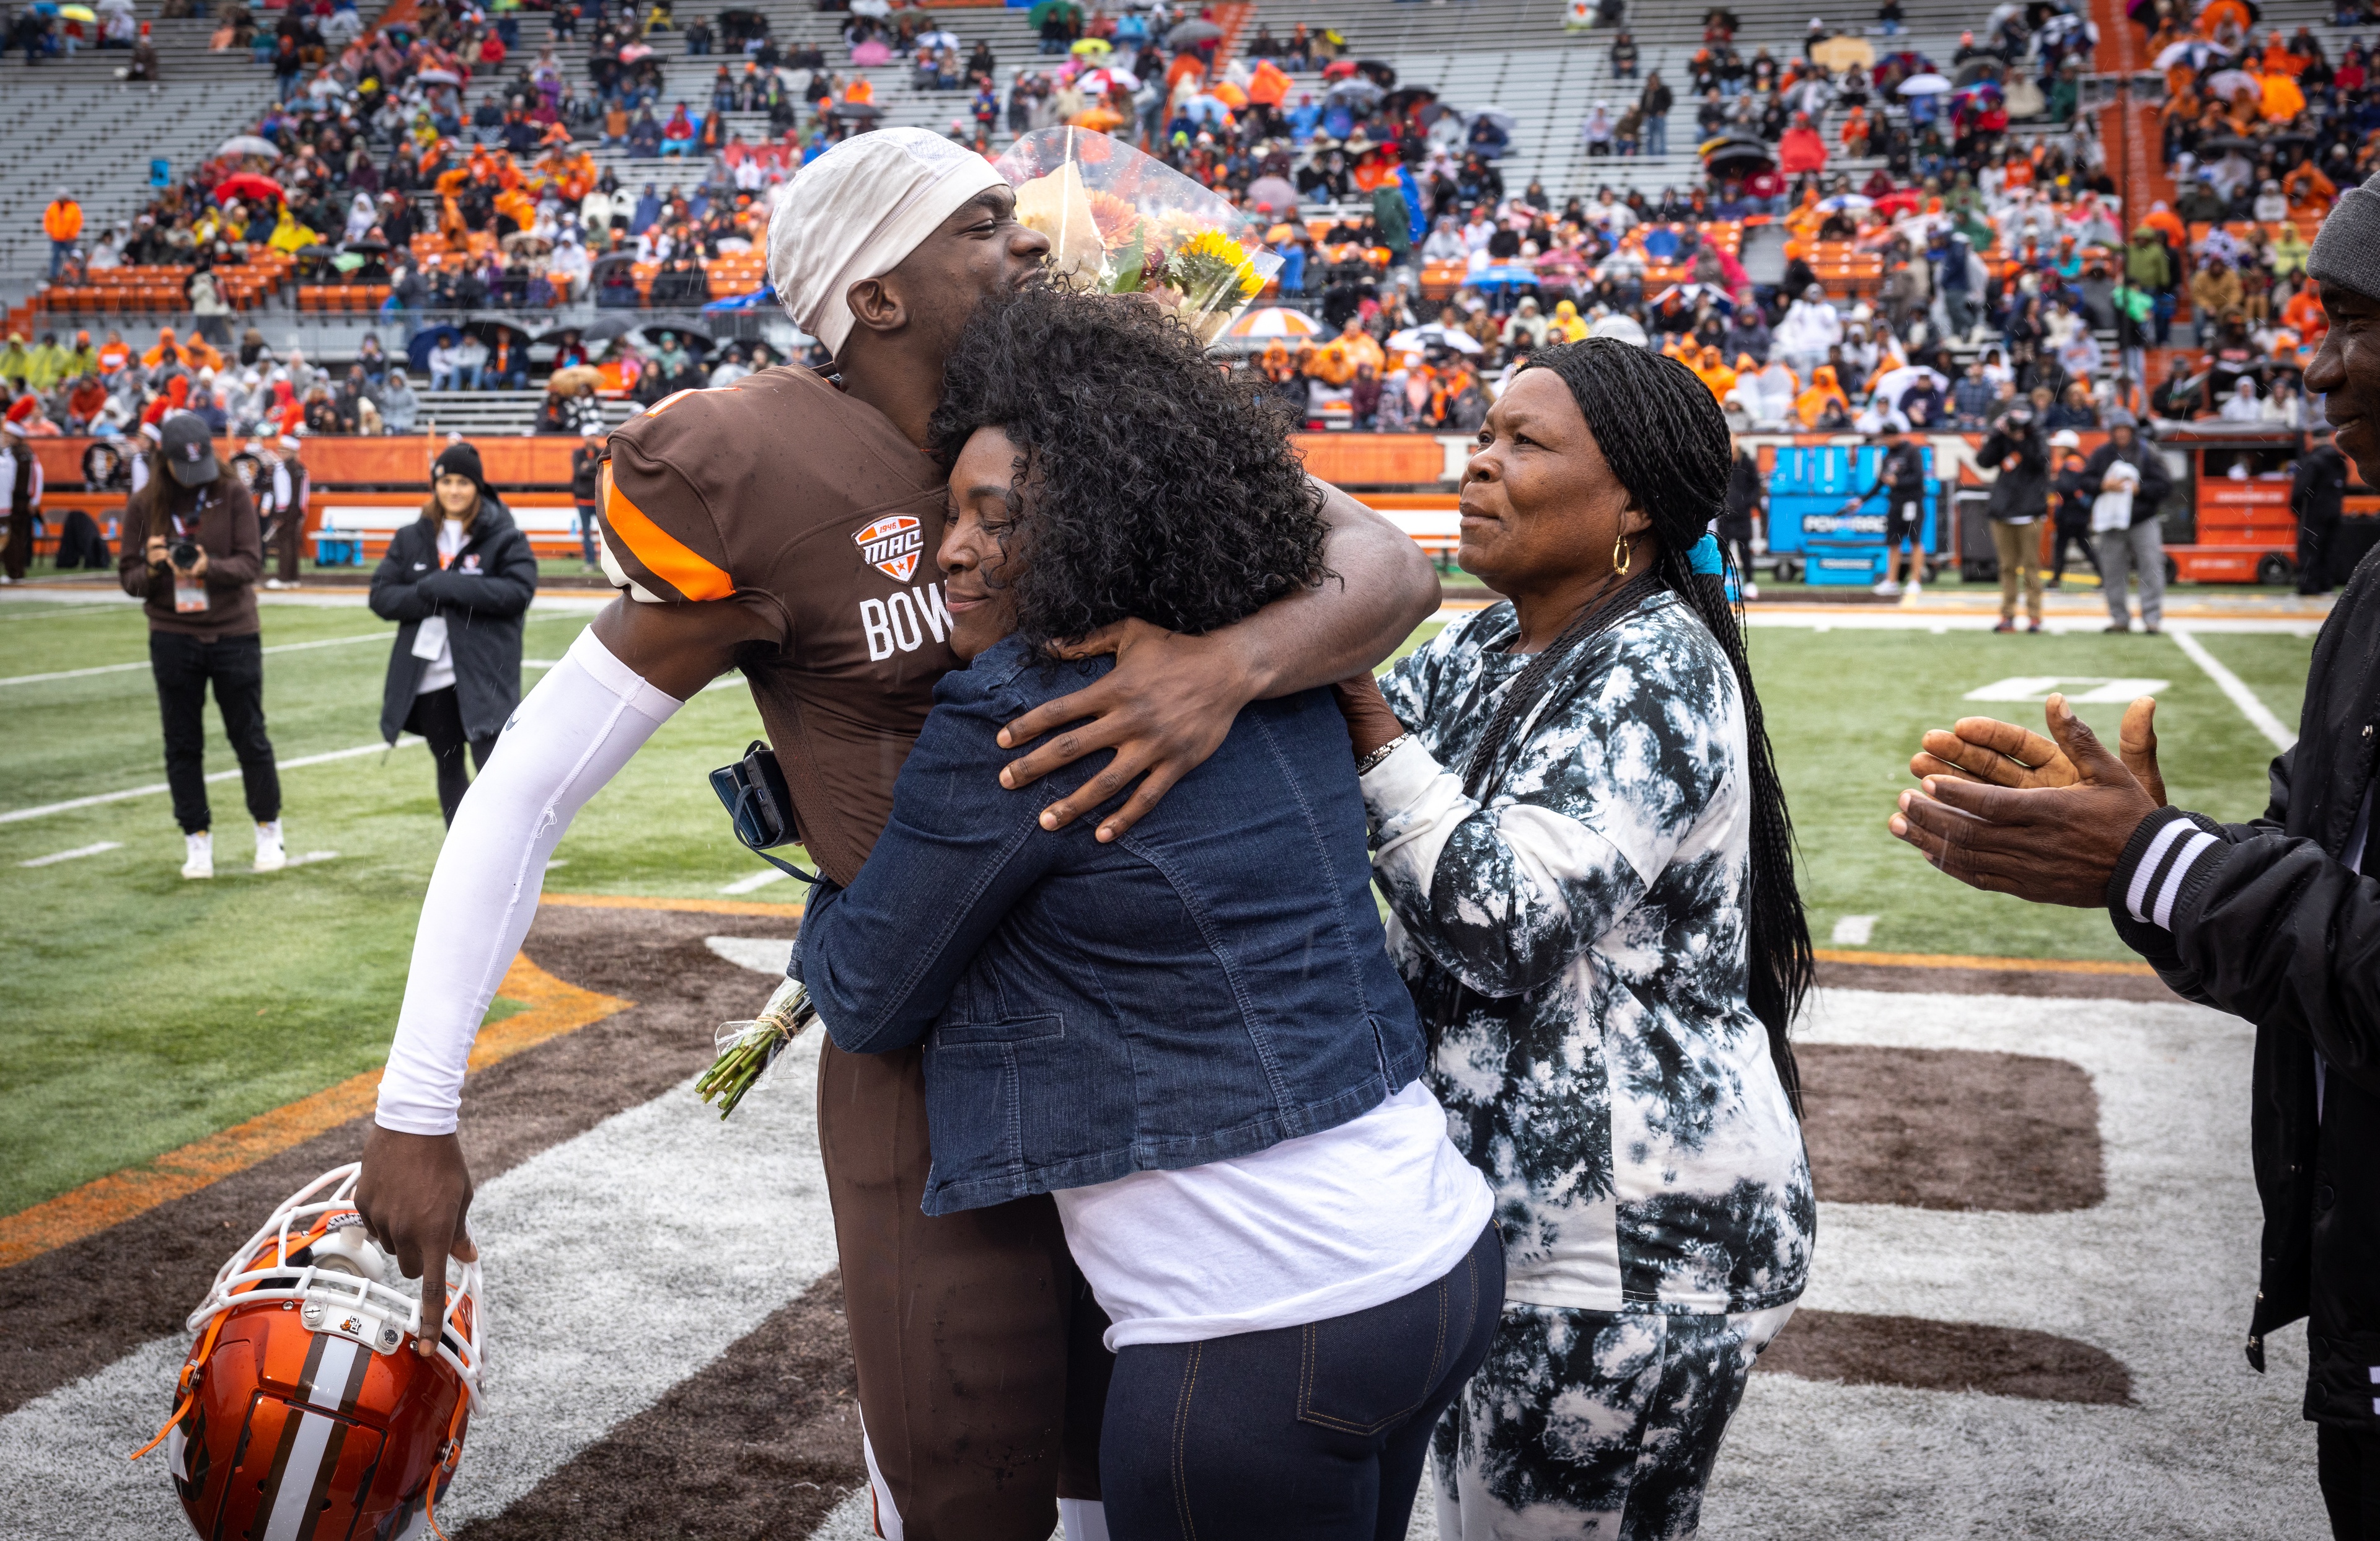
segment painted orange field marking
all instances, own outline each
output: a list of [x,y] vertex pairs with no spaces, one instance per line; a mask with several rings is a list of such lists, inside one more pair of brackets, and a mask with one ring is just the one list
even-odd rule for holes
[[[124,1171],[115,1172],[0,1220],[0,1269],[83,1239],[251,1166],[371,1111],[382,1071],[371,1070]],[[635,1002],[584,989],[558,979],[520,955],[516,957],[499,989],[503,996],[524,1002],[528,1008],[485,1028],[479,1035],[468,1065],[473,1072],[631,1007]]]
[[540,903],[545,905],[602,909],[640,909],[686,913],[797,918],[804,913],[804,904],[698,898],[667,898],[629,895],[601,895],[554,893],[541,894]]
[[2139,962],[2098,960],[2034,959],[1961,955],[1871,953],[1860,950],[1815,948],[1813,955],[1819,962],[1891,966],[2029,971],[2099,975],[2148,976],[2155,972],[2149,965]]

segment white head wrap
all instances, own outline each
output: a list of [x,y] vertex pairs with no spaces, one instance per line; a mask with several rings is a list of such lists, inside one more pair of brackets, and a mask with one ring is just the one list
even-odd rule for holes
[[771,219],[768,237],[769,277],[787,313],[800,328],[838,354],[855,323],[845,297],[851,285],[892,272],[959,207],[1003,179],[983,156],[926,129],[896,127],[861,134],[834,146],[801,170],[784,189]]

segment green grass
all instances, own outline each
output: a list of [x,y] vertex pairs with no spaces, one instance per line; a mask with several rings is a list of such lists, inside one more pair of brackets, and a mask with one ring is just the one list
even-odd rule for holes
[[[207,884],[178,880],[182,846],[163,794],[0,825],[0,1213],[11,1212],[380,1064],[394,1026],[422,894],[443,834],[427,754],[412,746],[284,771],[285,821],[291,852],[336,851],[339,857],[260,879],[246,872],[250,842],[237,780],[212,783],[219,878]],[[1963,691],[2019,673],[2162,676],[2160,723],[2173,798],[2228,819],[2261,808],[2268,746],[2169,640],[1758,628],[1753,652],[1802,839],[1813,928],[1821,944],[1844,914],[1880,916],[1870,946],[1881,950],[2072,957],[2126,956],[2100,913],[2042,909],[1975,893],[1937,874],[1883,829],[1919,733],[1971,712],[2038,720],[2038,707],[1962,703]],[[581,815],[559,849],[554,891],[704,896],[760,867],[734,843],[704,777],[760,733],[747,693],[735,684],[697,697]],[[0,690],[0,812],[163,781],[154,695],[145,667]],[[391,629],[358,610],[265,607],[266,646],[358,637],[357,643],[278,653],[266,659],[268,727],[283,760],[374,743]],[[145,623],[128,607],[0,601],[0,677],[146,660]],[[2293,719],[2310,640],[2202,633],[2202,639],[2285,720]],[[526,655],[557,659],[586,619],[581,613],[531,617]],[[20,861],[103,841],[123,849],[29,870]],[[235,766],[211,714],[209,769]],[[2111,734],[2119,708],[2091,707],[2084,716]],[[756,897],[793,899],[798,890],[779,884]]]

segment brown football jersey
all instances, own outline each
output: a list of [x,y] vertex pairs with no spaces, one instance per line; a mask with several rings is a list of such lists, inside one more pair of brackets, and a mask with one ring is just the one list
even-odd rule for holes
[[776,366],[719,389],[686,392],[666,399],[612,434],[598,496],[608,568],[641,601],[732,603],[746,616],[751,643],[740,656],[760,714],[793,795],[801,838],[821,870],[840,884],[851,882],[889,815],[894,780],[930,708],[933,684],[955,665],[935,558],[945,517],[945,474],[881,414],[809,370]]

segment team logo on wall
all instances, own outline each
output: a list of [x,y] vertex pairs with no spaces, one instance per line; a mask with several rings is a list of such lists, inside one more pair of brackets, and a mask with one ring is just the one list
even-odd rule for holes
[[907,583],[916,572],[923,545],[921,520],[910,516],[892,516],[876,521],[855,532],[853,539],[860,549],[864,560],[898,582]]

